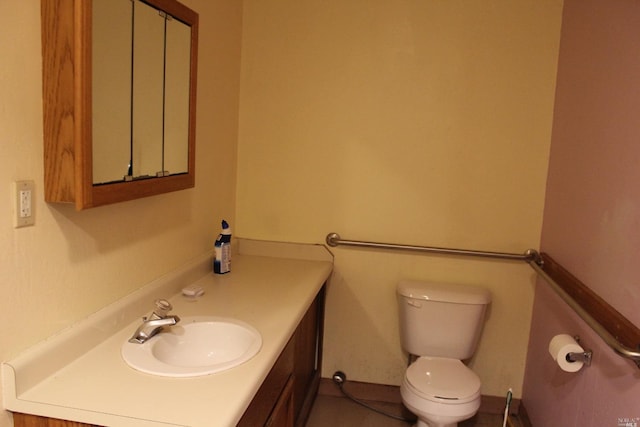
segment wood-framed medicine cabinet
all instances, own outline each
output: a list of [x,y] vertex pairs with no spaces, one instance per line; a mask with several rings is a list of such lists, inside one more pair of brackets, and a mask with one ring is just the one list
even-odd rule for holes
[[43,72],[44,148],[44,189],[46,202],[72,203],[80,210],[193,187],[195,183],[195,132],[198,32],[198,14],[175,0],[41,0]]

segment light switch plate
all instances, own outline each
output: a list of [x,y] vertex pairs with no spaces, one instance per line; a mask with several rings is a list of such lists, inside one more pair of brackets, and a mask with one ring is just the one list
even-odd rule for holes
[[24,181],[18,181],[14,182],[13,190],[14,194],[14,227],[17,228],[35,225],[35,214],[34,203],[35,199],[34,194],[34,182],[30,180],[26,180]]

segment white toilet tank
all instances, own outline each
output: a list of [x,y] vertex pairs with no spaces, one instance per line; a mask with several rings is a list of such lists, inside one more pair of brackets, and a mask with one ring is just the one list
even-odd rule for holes
[[401,281],[397,287],[399,311],[401,346],[404,350],[413,355],[441,357],[463,360],[470,358],[473,354],[477,345],[483,325],[485,311],[491,300],[491,293],[484,288],[472,286],[411,281]]

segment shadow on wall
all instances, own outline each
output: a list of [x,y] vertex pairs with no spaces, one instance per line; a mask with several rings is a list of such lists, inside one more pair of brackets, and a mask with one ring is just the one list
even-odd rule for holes
[[[56,223],[67,245],[70,262],[81,262],[97,253],[102,255],[117,251],[132,244],[158,238],[174,230],[179,229],[192,222],[193,200],[187,190],[94,208],[78,212],[72,204],[49,203],[45,205]],[[171,209],[177,205],[180,209]]]
[[380,383],[390,383],[397,386],[401,383],[406,363],[406,358],[400,349],[399,332],[390,335],[387,330],[391,328],[398,332],[398,317],[395,292],[395,288],[390,289],[382,283],[356,282],[346,278],[341,274],[340,263],[337,261],[327,294],[324,347],[326,354],[331,354],[330,358],[325,357],[323,363],[323,376],[327,377],[337,370],[342,370],[354,381],[377,382],[371,379],[380,379]]

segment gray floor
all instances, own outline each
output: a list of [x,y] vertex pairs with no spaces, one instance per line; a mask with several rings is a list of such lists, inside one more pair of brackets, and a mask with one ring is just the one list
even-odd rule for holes
[[[343,397],[338,397],[322,395],[318,395],[313,407],[308,421],[306,427],[411,427],[411,423],[396,420],[377,413],[361,406]],[[502,416],[491,414],[484,414],[480,413],[473,418],[460,423],[458,427],[501,427],[503,420]],[[382,409],[388,410],[396,414],[400,413],[396,405],[380,403],[375,402],[375,406]]]

